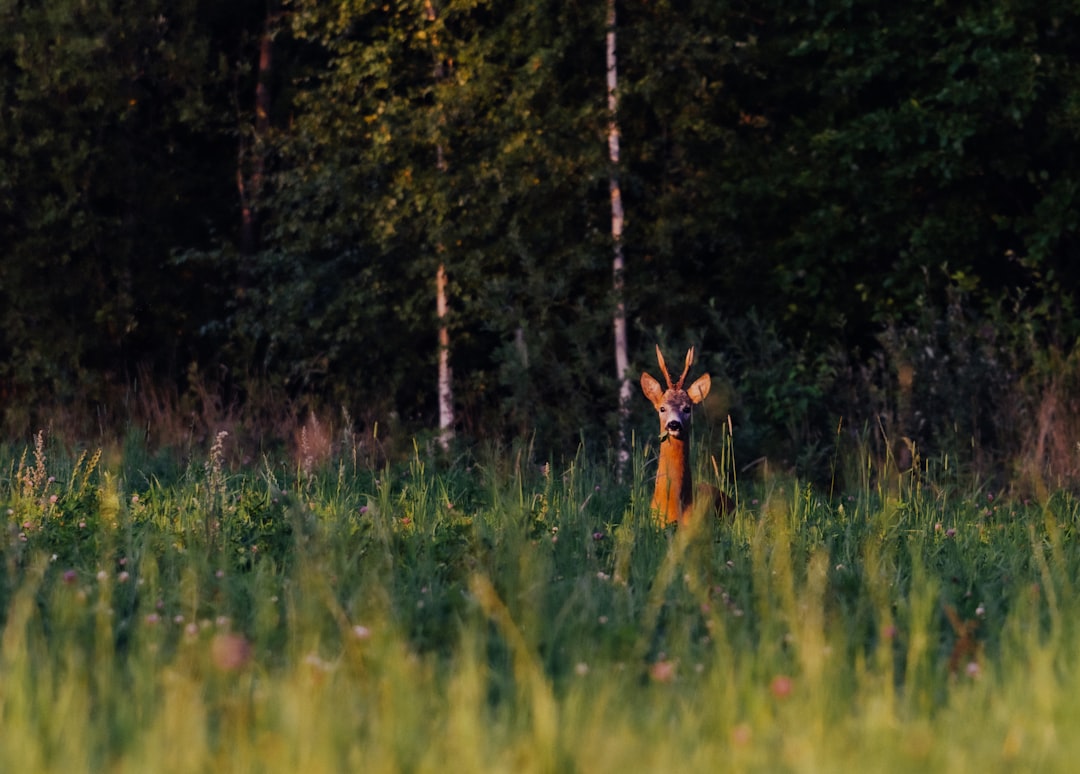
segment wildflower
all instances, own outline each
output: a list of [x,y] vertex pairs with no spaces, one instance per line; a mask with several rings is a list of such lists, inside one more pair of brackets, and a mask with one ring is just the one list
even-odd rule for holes
[[978,678],[980,674],[980,666],[977,661],[972,661],[967,664],[966,669],[966,673],[969,678],[974,679]]
[[185,628],[185,635],[190,639],[191,639],[197,636],[199,631],[199,627],[197,623],[193,622],[189,622]]
[[144,620],[147,624],[152,625],[157,625],[160,621],[160,616],[156,613],[151,613],[146,616]]
[[952,527],[951,527],[946,530],[945,535],[946,533],[946,537],[951,538],[955,537],[956,533],[956,529]]
[[357,639],[362,641],[371,638],[371,630],[367,627],[359,624],[353,626],[352,629],[353,636]]
[[733,743],[737,746],[744,747],[750,743],[752,739],[752,729],[748,723],[740,723],[733,727],[731,734]]
[[785,675],[778,675],[772,679],[770,686],[770,690],[774,697],[781,699],[787,698],[791,694],[793,687],[793,682],[791,678]]
[[108,577],[107,573],[103,570],[99,570],[96,576],[99,582],[104,582]]
[[117,579],[119,583],[126,583],[129,579],[129,573],[126,571],[122,571],[118,574]]
[[70,585],[74,584],[77,580],[77,571],[73,569],[69,569],[64,572],[63,577],[63,581],[66,585]]
[[608,622],[609,618],[605,615],[600,615],[597,620],[600,625],[604,625]]
[[58,495],[54,494],[49,497],[49,500],[50,504],[55,504],[58,500]]
[[140,499],[138,494],[136,493],[131,495],[131,502],[134,504],[138,504]]
[[593,541],[600,541],[605,538],[605,534],[601,531],[595,531],[592,535]]
[[649,674],[651,679],[656,682],[663,683],[671,683],[676,678],[677,667],[676,663],[663,657],[651,665],[649,669]]
[[251,661],[253,653],[252,645],[241,635],[229,633],[222,633],[214,636],[211,642],[211,660],[216,667],[223,671],[235,671],[243,668]]
[[368,507],[367,505],[364,505],[360,506],[359,511],[360,515],[365,515],[368,511]]
[[976,616],[981,618],[985,616],[986,611],[984,605],[980,603],[977,607],[975,611]]
[[575,674],[580,677],[583,677],[588,674],[589,670],[589,665],[584,662],[578,662],[575,666]]

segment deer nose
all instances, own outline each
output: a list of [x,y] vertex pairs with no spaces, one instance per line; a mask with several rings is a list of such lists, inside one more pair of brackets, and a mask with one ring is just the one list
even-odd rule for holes
[[672,420],[667,423],[666,428],[669,432],[673,432],[677,433],[681,431],[683,425],[677,420]]

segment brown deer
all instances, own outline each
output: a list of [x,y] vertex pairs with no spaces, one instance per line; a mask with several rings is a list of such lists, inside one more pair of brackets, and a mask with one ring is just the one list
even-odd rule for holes
[[702,375],[684,390],[683,384],[693,362],[694,350],[692,346],[687,352],[684,369],[678,381],[673,383],[658,345],[656,351],[659,366],[667,385],[667,390],[654,378],[646,372],[641,373],[641,388],[657,410],[660,423],[660,455],[655,487],[651,507],[654,517],[663,525],[682,522],[690,516],[695,506],[705,500],[719,513],[732,512],[733,504],[726,494],[707,484],[700,484],[695,494],[692,483],[689,450],[689,422],[692,406],[703,401],[712,386],[709,374]]

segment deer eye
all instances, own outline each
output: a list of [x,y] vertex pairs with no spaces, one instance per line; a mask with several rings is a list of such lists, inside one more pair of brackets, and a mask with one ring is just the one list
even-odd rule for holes
[[667,411],[667,407],[666,406],[661,406],[659,409],[660,414],[661,413],[665,413]]

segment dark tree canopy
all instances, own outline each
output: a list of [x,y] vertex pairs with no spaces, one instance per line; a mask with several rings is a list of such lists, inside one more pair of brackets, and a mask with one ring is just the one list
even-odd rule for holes
[[[0,382],[9,429],[25,431],[45,398],[85,404],[113,400],[138,373],[181,386],[192,373],[210,374],[242,395],[260,382],[311,402],[400,417],[412,431],[434,426],[435,267],[444,262],[450,275],[452,353],[462,429],[470,439],[532,436],[547,450],[572,448],[581,437],[610,439],[616,405],[609,330],[612,311],[608,229],[603,4],[412,0],[387,3],[149,3],[57,1],[0,5]],[[716,410],[736,412],[746,445],[793,458],[829,443],[840,415],[862,422],[886,414],[922,441],[969,435],[1005,442],[974,417],[999,410],[987,381],[1011,389],[1071,355],[1077,336],[1080,84],[1073,53],[1080,43],[1080,16],[1070,3],[1027,0],[913,5],[841,0],[795,5],[660,1],[619,4],[619,55],[627,302],[639,365],[655,345],[695,345],[722,382]],[[258,250],[241,237],[240,192],[255,152],[268,177],[258,192]],[[271,91],[270,113],[255,121],[257,79]],[[259,40],[273,44],[273,72],[258,73]],[[934,413],[929,406],[972,398],[978,407]],[[905,363],[919,374],[906,389],[896,380]]]

